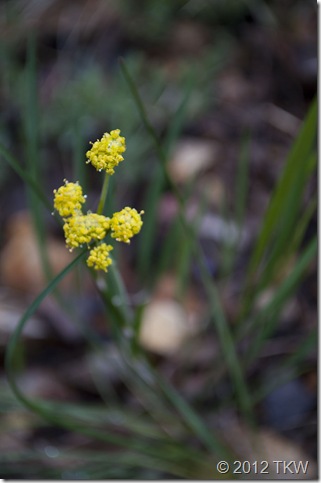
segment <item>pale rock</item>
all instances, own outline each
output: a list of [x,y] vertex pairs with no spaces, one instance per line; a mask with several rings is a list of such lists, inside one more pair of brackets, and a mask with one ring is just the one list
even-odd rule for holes
[[171,176],[174,181],[178,183],[185,183],[209,167],[214,165],[216,161],[218,148],[216,143],[212,141],[188,139],[184,139],[178,143],[170,160],[168,168]]
[[[47,284],[44,274],[38,244],[30,216],[25,210],[14,215],[8,224],[7,230],[8,234],[7,242],[2,251],[0,257],[0,273],[2,281],[5,285],[13,289],[28,293],[36,293],[42,290]],[[54,275],[56,275],[70,263],[74,257],[68,250],[63,242],[48,237],[45,242],[49,260]],[[66,291],[71,285],[72,275],[67,275],[60,285]]]
[[141,344],[144,348],[160,355],[170,355],[180,348],[183,343],[192,332],[188,322],[188,318],[187,314],[181,305],[177,302],[171,299],[165,299],[154,301],[149,304],[144,311],[139,339]]

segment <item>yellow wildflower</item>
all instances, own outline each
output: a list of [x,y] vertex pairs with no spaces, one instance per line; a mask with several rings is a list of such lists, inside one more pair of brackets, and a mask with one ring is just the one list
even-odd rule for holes
[[110,225],[110,219],[102,215],[91,213],[84,215],[80,212],[76,213],[66,221],[63,227],[67,246],[72,249],[76,247],[81,246],[86,243],[88,244],[93,240],[101,240],[105,237]]
[[105,170],[108,174],[112,175],[114,172],[114,167],[118,165],[124,159],[122,153],[126,150],[125,139],[124,137],[120,136],[120,130],[116,129],[111,131],[110,133],[104,133],[103,137],[92,144],[92,148],[86,153],[88,159],[87,163],[91,162],[94,167],[99,171]]
[[108,266],[112,264],[112,260],[108,253],[114,248],[110,245],[105,244],[107,243],[103,243],[91,249],[87,262],[88,267],[92,267],[96,270],[103,270],[107,272]]
[[82,205],[85,201],[85,197],[82,192],[82,187],[77,183],[68,182],[67,180],[63,180],[65,184],[58,189],[59,190],[54,189],[54,205],[55,209],[59,212],[60,216],[64,218],[73,215],[75,211],[80,210]]
[[110,223],[110,225],[112,232],[111,237],[116,239],[117,241],[121,241],[126,243],[130,243],[130,238],[132,238],[135,234],[139,233],[143,223],[141,219],[141,215],[145,212],[142,210],[139,214],[136,209],[126,207],[119,212],[114,213]]
[[[70,183],[64,179],[64,185],[54,191],[54,206],[64,221],[63,228],[67,246],[71,251],[75,248],[86,244],[89,252],[86,264],[90,267],[107,272],[108,267],[113,263],[110,254],[113,247],[102,242],[110,230],[111,237],[120,242],[130,243],[130,239],[140,231],[143,223],[141,217],[143,210],[139,213],[134,209],[127,207],[118,212],[114,213],[111,219],[100,214],[90,212],[83,214],[82,207],[86,200],[81,187],[78,183]],[[99,171],[105,170],[108,175],[112,175],[116,166],[124,159],[122,155],[126,149],[125,138],[120,135],[120,130],[116,129],[108,133],[104,133],[101,139],[91,144],[91,149],[86,153],[87,163],[91,163]],[[107,190],[107,183],[104,184],[97,212],[101,212],[101,205],[105,201]]]

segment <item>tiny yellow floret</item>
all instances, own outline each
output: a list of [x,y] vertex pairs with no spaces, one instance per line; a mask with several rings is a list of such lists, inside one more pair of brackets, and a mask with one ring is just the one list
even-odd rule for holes
[[88,244],[93,240],[102,240],[105,236],[110,227],[110,219],[102,215],[91,213],[84,215],[80,212],[67,219],[63,227],[67,245],[71,250],[84,244]]
[[108,267],[112,264],[112,260],[109,254],[112,249],[113,251],[113,246],[103,243],[91,249],[87,262],[88,267],[92,267],[96,270],[102,270],[106,272]]
[[110,133],[104,133],[101,139],[94,142],[91,149],[86,154],[88,159],[87,163],[90,163],[99,171],[105,170],[110,175],[114,174],[114,168],[124,159],[122,153],[126,150],[125,139],[124,137],[120,136],[120,129],[110,131]]
[[133,209],[129,207],[125,207],[124,209],[119,212],[114,213],[110,223],[110,227],[112,232],[111,237],[121,242],[130,243],[130,239],[139,232],[141,228],[143,223],[141,217],[144,212],[142,210],[139,214],[136,209]]
[[61,217],[65,218],[73,215],[76,211],[81,209],[82,204],[85,203],[85,196],[83,195],[82,188],[78,183],[79,182],[74,183],[64,180],[65,184],[58,189],[59,190],[54,189],[54,208],[57,210]]

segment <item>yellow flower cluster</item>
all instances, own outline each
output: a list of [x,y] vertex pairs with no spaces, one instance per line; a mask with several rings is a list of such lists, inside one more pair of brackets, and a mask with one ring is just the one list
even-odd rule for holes
[[108,266],[112,264],[112,260],[109,254],[112,249],[113,251],[113,246],[103,243],[91,249],[90,254],[87,260],[87,265],[97,270],[101,269],[107,272]]
[[77,183],[68,182],[65,178],[64,185],[59,188],[58,190],[54,190],[54,208],[57,210],[61,217],[65,218],[71,216],[75,211],[80,210],[82,205],[85,201],[85,197],[82,192],[82,187]]
[[136,234],[139,233],[143,223],[141,219],[141,215],[145,212],[142,210],[139,214],[136,209],[126,207],[119,212],[115,212],[110,222],[112,232],[111,237],[115,239],[120,242],[130,243],[130,239]]
[[94,240],[100,240],[104,239],[110,226],[110,219],[102,215],[94,213],[89,213],[85,215],[79,212],[67,219],[63,227],[67,246],[71,249],[87,244]]
[[114,174],[114,167],[118,165],[124,159],[122,153],[126,150],[125,139],[124,137],[120,136],[120,130],[116,129],[108,133],[104,133],[103,137],[92,144],[92,148],[86,153],[88,159],[87,163],[91,162],[94,167],[99,171],[105,170],[110,175]]
[[[109,232],[112,238],[120,242],[130,243],[130,239],[139,232],[143,224],[141,216],[144,212],[138,213],[136,209],[126,207],[119,212],[114,213],[111,219],[100,214],[89,212],[85,215],[82,211],[82,206],[85,202],[86,198],[79,183],[71,183],[64,179],[64,185],[54,191],[54,206],[64,221],[63,228],[67,246],[71,251],[77,247],[88,244],[89,254],[86,264],[96,270],[102,270],[106,272],[112,261],[110,254],[113,247],[102,242]],[[104,170],[109,174],[114,174],[114,169],[123,159],[121,154],[126,150],[125,138],[120,136],[120,130],[117,129],[103,135],[102,139],[92,143],[92,149],[86,153],[88,159],[87,163],[91,162],[98,171]],[[95,246],[89,246],[92,242]]]

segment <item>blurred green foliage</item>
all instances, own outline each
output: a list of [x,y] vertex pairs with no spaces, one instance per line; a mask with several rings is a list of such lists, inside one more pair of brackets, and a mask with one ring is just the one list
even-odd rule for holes
[[[217,100],[214,93],[216,77],[233,51],[235,40],[229,29],[250,16],[254,17],[263,25],[275,25],[274,2],[244,0],[182,1],[124,1],[118,3],[127,25],[129,38],[155,44],[161,49],[176,19],[196,19],[205,25],[226,22],[226,31],[213,40],[215,33],[198,57],[179,59],[175,75],[146,52],[126,52],[122,70],[116,61],[108,69],[89,56],[78,69],[62,51],[54,63],[53,90],[42,88],[47,72],[42,72],[36,55],[37,45],[29,40],[25,59],[19,58],[20,40],[7,38],[0,48],[0,65],[4,73],[0,86],[4,107],[0,120],[1,135],[0,154],[25,183],[43,265],[50,283],[26,311],[12,337],[7,351],[7,370],[11,387],[17,397],[4,384],[0,412],[25,413],[24,405],[51,424],[82,435],[100,447],[81,454],[75,450],[54,456],[35,449],[1,455],[0,460],[5,477],[17,471],[34,477],[36,464],[39,477],[75,479],[100,478],[218,478],[212,462],[219,455],[234,456],[208,424],[209,418],[223,409],[233,407],[245,421],[255,423],[255,410],[264,396],[276,386],[308,370],[311,364],[303,365],[307,357],[316,348],[315,329],[307,330],[294,354],[283,354],[273,382],[259,382],[251,378],[251,368],[278,326],[283,309],[304,282],[307,273],[314,267],[318,245],[314,235],[304,242],[307,227],[315,213],[316,192],[307,200],[307,190],[315,174],[317,110],[314,102],[284,165],[283,172],[273,190],[249,260],[245,260],[245,276],[239,282],[239,311],[233,326],[222,302],[222,292],[227,280],[233,280],[239,243],[222,245],[217,252],[224,262],[222,271],[214,278],[204,254],[198,230],[203,213],[210,209],[206,198],[198,197],[196,213],[192,220],[186,220],[186,204],[194,196],[193,183],[178,189],[169,176],[167,162],[173,148],[186,126],[214,108]],[[124,193],[140,189],[142,206],[145,210],[144,227],[133,249],[133,265],[144,297],[139,303],[130,305],[126,287],[117,269],[108,273],[105,284],[96,284],[106,307],[106,316],[121,362],[114,362],[125,387],[142,404],[127,407],[105,381],[95,380],[100,404],[62,403],[28,398],[17,384],[15,363],[21,354],[20,336],[25,325],[45,297],[55,290],[60,279],[80,261],[81,254],[54,280],[48,271],[45,237],[45,217],[40,200],[51,211],[51,199],[46,191],[48,168],[44,148],[55,146],[54,156],[67,160],[75,178],[89,185],[84,159],[87,142],[104,130],[118,127],[126,137],[129,161],[120,166],[118,174]],[[178,300],[184,298],[194,269],[206,311],[200,335],[190,342],[191,346],[214,332],[220,343],[220,349],[211,355],[203,371],[207,383],[197,395],[187,399],[168,382],[153,359],[140,348],[139,329],[146,301],[166,270],[175,272]],[[235,199],[225,221],[234,220],[240,228],[246,220],[250,170],[250,134],[242,138],[235,180]],[[158,212],[165,190],[176,200],[178,210],[162,240],[158,224]],[[88,353],[106,354],[106,343],[84,331],[84,337],[88,343]],[[222,382],[227,389],[217,396],[210,409],[206,407],[207,390]],[[15,3],[7,9],[7,24],[19,23],[24,11]],[[272,296],[264,306],[257,303],[264,290],[272,290]],[[56,458],[64,469],[51,467],[47,458]],[[116,203],[115,187],[111,186],[108,204]],[[282,272],[280,268],[293,259],[291,270]],[[2,183],[11,172],[5,168]],[[8,117],[14,122],[16,130],[11,129]],[[34,2],[29,7],[40,8],[40,3]],[[64,310],[64,297],[58,298]],[[241,350],[245,340],[247,349]]]

